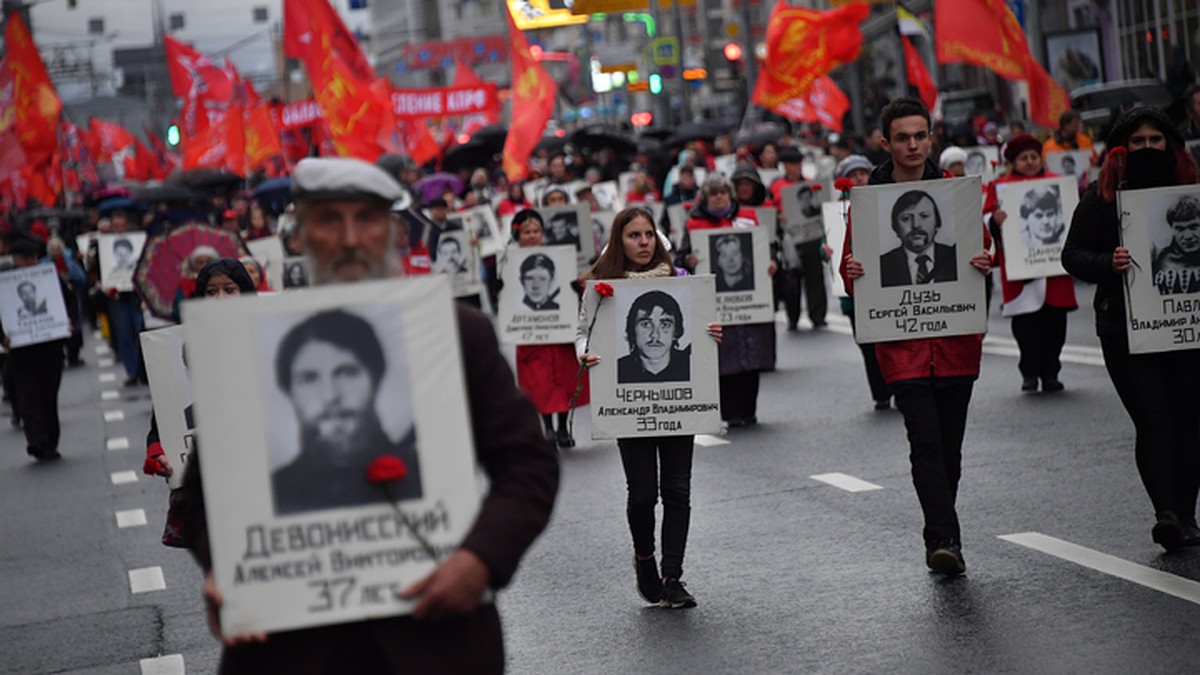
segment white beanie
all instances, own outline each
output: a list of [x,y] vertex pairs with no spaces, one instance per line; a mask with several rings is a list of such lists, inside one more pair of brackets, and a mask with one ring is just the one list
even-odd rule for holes
[[940,157],[940,167],[945,170],[951,165],[955,163],[965,163],[967,157],[967,153],[963,148],[956,146],[950,146],[944,150]]

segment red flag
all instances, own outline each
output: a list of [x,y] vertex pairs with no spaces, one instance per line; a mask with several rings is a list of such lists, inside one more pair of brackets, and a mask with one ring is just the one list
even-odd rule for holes
[[134,142],[136,170],[140,176],[139,180],[161,180],[167,177],[168,170],[157,154],[148,149],[141,141],[135,138]]
[[5,132],[0,135],[0,180],[15,172],[19,172],[27,163],[25,154],[15,133]]
[[247,170],[253,170],[262,166],[275,156],[282,155],[283,151],[279,134],[271,118],[268,105],[260,105],[247,112],[244,131],[245,139],[245,151]]
[[918,90],[920,99],[928,108],[932,109],[936,103],[938,91],[919,53],[911,43],[908,37],[900,34],[900,38],[903,47],[905,60],[906,76],[909,84]]
[[157,158],[158,163],[168,174],[178,167],[181,161],[178,155],[170,151],[163,140],[151,130],[144,127],[143,130]]
[[[466,115],[462,117],[459,133],[469,135],[486,126],[499,122],[501,110],[499,104],[497,106],[484,112]],[[468,65],[459,59],[456,66],[454,78],[450,87],[479,87],[488,84]]]
[[1013,12],[1003,0],[957,0],[935,4],[935,23],[937,27],[937,56],[940,63],[970,63],[990,70],[1002,77],[1012,80],[1025,80],[1029,83],[1031,119],[1043,127],[1056,127],[1059,115],[1070,106],[1065,90],[1044,71],[1031,54],[1023,31]]
[[832,79],[827,76],[822,76],[815,81],[808,91],[799,96],[783,102],[771,109],[775,112],[796,121],[806,123],[817,123],[826,128],[836,132],[843,131],[843,119],[850,106],[849,98],[840,89]]
[[802,96],[816,80],[838,65],[855,60],[858,56],[863,39],[859,24],[869,15],[869,9],[865,3],[848,4],[825,12],[790,6],[786,0],[779,0],[772,11],[766,30],[767,57],[763,62],[753,94],[753,103],[769,109]]
[[511,46],[510,50],[512,67],[511,114],[509,129],[503,149],[502,162],[503,169],[509,180],[521,180],[528,174],[528,159],[539,141],[552,114],[558,87],[541,65],[532,55],[524,35],[517,28],[510,12],[506,12]]
[[231,60],[226,56],[224,70],[231,83],[231,102],[236,104],[245,106],[247,110],[254,108],[262,103],[261,98],[250,80],[244,79]]
[[114,157],[133,145],[135,140],[131,133],[119,124],[92,117],[89,121],[92,133],[96,140],[96,160],[100,162],[106,162],[114,159]]
[[375,80],[374,72],[356,39],[327,0],[284,0],[284,48],[286,56],[307,62],[310,47],[317,47],[323,42],[343,60],[348,71],[361,81],[370,82]]
[[243,112],[240,106],[231,106],[229,110],[212,123],[210,127],[198,136],[184,139],[183,169],[204,168],[221,168],[239,174],[244,171],[245,155]]
[[228,74],[208,58],[191,47],[169,36],[163,36],[164,44],[173,93],[176,97],[206,99],[220,101],[228,101],[233,93],[233,84]]
[[12,81],[12,94],[15,129],[28,161],[36,167],[48,161],[58,146],[57,131],[62,106],[36,46],[24,21],[17,12],[9,15],[5,34],[6,58]]

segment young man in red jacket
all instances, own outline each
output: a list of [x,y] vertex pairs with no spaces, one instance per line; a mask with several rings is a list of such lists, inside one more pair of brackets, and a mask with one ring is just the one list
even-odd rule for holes
[[[936,573],[952,576],[966,572],[955,504],[961,469],[961,451],[972,388],[980,368],[983,334],[876,343],[876,353],[884,379],[892,390],[897,408],[903,415],[909,441],[913,480],[925,519],[924,534],[927,566]],[[921,101],[905,96],[886,105],[881,114],[881,127],[886,135],[882,145],[892,157],[874,169],[869,182],[870,186],[951,177],[929,159],[932,148],[930,112]],[[863,264],[853,257],[849,225],[840,270],[849,291],[853,294],[853,280],[864,276]],[[990,258],[985,250],[972,257],[970,264],[985,276],[990,268]]]

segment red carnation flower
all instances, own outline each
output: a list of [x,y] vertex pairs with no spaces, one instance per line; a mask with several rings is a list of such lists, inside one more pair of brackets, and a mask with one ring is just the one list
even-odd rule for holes
[[1124,146],[1117,146],[1110,151],[1110,155],[1112,155],[1114,159],[1119,160],[1123,160],[1127,156],[1128,152],[1127,148]]
[[614,290],[612,286],[603,282],[596,283],[595,289],[598,295],[602,297],[612,297],[614,293]]
[[406,477],[408,472],[407,467],[403,460],[393,455],[382,455],[371,462],[367,470],[367,480],[375,485],[391,481],[401,481]]
[[816,192],[820,192],[823,188],[823,187],[820,183],[816,183],[811,186],[811,191]]
[[854,185],[853,181],[846,177],[835,179],[834,185],[834,189],[842,193],[848,193]]

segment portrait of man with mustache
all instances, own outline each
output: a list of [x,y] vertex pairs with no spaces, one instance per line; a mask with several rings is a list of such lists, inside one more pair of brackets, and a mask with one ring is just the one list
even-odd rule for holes
[[886,287],[953,281],[957,280],[955,246],[937,243],[936,236],[942,225],[942,219],[936,203],[928,193],[920,190],[910,190],[899,197],[891,209],[891,226],[901,245],[881,255],[881,286]]
[[630,307],[625,324],[625,336],[631,352],[617,360],[617,381],[621,384],[656,382],[690,381],[690,345],[684,349],[676,348],[685,331],[683,313],[678,302],[670,294],[660,291],[650,291],[638,297]]

